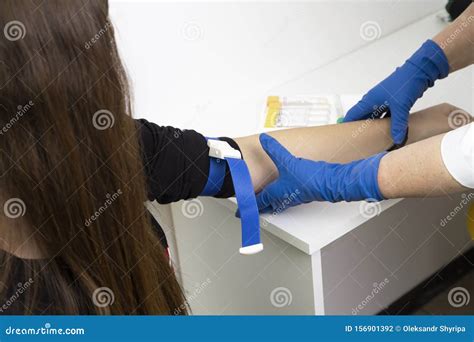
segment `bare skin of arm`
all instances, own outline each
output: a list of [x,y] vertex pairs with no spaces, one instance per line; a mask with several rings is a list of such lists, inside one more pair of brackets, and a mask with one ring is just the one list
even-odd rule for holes
[[453,22],[441,32],[434,37],[433,36],[433,41],[437,43],[443,50],[450,64],[450,73],[474,63],[474,4],[471,3],[467,9]]
[[[390,125],[389,119],[372,120],[352,122],[334,125],[288,129],[268,133],[275,138],[293,154],[299,157],[314,160],[320,160],[338,163],[345,163],[364,158],[383,151],[391,146]],[[458,108],[448,104],[442,104],[413,113],[410,117],[410,130],[407,144],[413,144],[421,141],[451,131],[448,121],[448,115]],[[239,145],[250,171],[255,191],[259,192],[266,185],[275,179],[278,175],[275,166],[262,148],[257,135],[234,139]],[[407,164],[402,159],[405,153],[413,153],[413,148],[407,151],[408,146],[403,149],[388,154],[382,160],[386,167],[395,168],[391,172],[395,172],[396,168],[387,163],[397,162],[401,165]],[[382,191],[384,195],[391,195],[392,184],[384,184]],[[379,181],[401,178],[388,173],[387,177],[379,174]],[[432,144],[431,139],[427,143]],[[386,158],[391,155],[395,157]],[[426,142],[421,146],[426,146]]]
[[451,175],[446,168],[443,162],[441,154],[441,143],[445,134],[441,134],[413,144],[392,152],[384,156],[381,161],[378,174],[378,181],[381,192],[385,198],[393,198],[429,196],[438,196],[465,191],[468,189],[459,184]]

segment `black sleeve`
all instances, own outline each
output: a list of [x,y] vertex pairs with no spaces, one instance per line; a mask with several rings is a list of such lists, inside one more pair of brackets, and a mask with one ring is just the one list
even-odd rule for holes
[[[205,137],[193,130],[182,130],[168,126],[162,127],[143,119],[136,120],[139,130],[140,144],[145,170],[148,192],[148,198],[163,204],[196,197],[201,193],[207,183],[210,160],[208,155],[209,151]],[[225,198],[234,196],[234,190],[229,170],[227,169],[222,189],[215,197]],[[240,150],[236,142],[230,138],[222,137],[218,139],[227,141],[233,148]]]

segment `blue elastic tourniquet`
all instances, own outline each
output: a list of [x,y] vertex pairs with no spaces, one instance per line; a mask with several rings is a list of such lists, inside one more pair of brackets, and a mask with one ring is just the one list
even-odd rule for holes
[[221,159],[210,157],[210,167],[208,180],[200,196],[215,196],[220,190],[224,181],[226,170],[226,164],[228,164],[230,171],[241,219],[242,235],[242,247],[246,247],[252,245],[261,243],[260,236],[259,214],[253,186],[248,168],[244,160],[233,158],[225,158],[225,161]]
[[239,210],[240,214],[242,230],[242,246],[245,247],[261,243],[260,236],[259,215],[255,196],[249,171],[244,160],[231,158],[225,158],[229,166],[233,182]]
[[210,157],[210,163],[209,174],[207,182],[202,192],[201,191],[201,196],[213,196],[217,194],[221,189],[225,178],[226,164],[224,160],[219,159]]

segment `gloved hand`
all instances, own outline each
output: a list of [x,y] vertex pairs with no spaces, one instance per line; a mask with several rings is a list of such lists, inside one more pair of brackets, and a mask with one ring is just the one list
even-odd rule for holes
[[266,186],[257,196],[257,204],[260,212],[277,211],[279,212],[296,205],[313,201],[328,201],[332,202],[343,201],[355,201],[359,200],[380,201],[383,197],[379,189],[377,179],[379,164],[381,159],[386,152],[375,155],[369,158],[345,164],[338,164],[319,161],[313,161],[295,157],[276,140],[266,134],[260,134],[260,142],[263,148],[277,167],[279,174],[278,179]]
[[407,132],[409,111],[415,103],[429,87],[432,87],[437,79],[441,79],[445,77],[449,74],[449,63],[443,51],[436,43],[431,40],[427,40],[402,66],[398,68],[388,77],[373,88],[353,107],[349,111],[345,117],[344,122],[359,120],[378,117],[385,112],[391,117],[391,135],[395,144],[400,144],[403,142]]

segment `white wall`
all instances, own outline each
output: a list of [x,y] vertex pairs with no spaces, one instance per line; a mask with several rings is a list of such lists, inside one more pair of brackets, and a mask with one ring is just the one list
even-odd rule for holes
[[259,119],[265,97],[283,85],[324,65],[368,43],[361,36],[359,31],[362,24],[368,21],[374,21],[379,25],[381,37],[387,35],[442,8],[446,1],[370,1],[252,2],[195,2],[189,3],[177,1],[115,1],[111,0],[111,14],[117,30],[121,51],[133,81],[136,103],[136,117],[143,117],[163,125],[172,125],[183,128],[192,128],[209,135],[224,135],[237,136],[262,130]]

